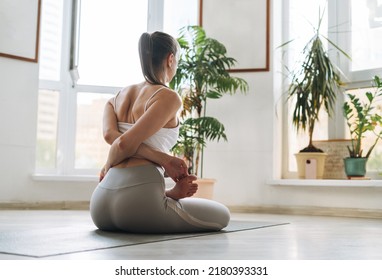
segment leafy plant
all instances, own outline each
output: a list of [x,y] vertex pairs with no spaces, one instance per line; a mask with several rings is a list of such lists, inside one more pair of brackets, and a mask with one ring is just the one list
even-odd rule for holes
[[375,85],[375,91],[371,92],[369,91],[365,93],[366,101],[362,102],[358,97],[352,94],[347,94],[349,101],[346,101],[343,105],[343,112],[347,121],[347,125],[350,131],[351,139],[351,147],[348,146],[349,156],[353,158],[359,158],[363,157],[363,143],[362,141],[366,132],[370,131],[374,133],[375,137],[374,143],[371,146],[366,153],[365,158],[368,158],[382,136],[382,131],[376,132],[377,127],[382,127],[382,117],[376,110],[375,104],[381,101],[382,91],[382,82],[379,76],[375,76],[373,80]]
[[[320,28],[323,16],[323,13],[319,19],[318,27],[315,30],[313,36],[304,47],[302,53],[304,57],[303,61],[299,67],[291,72],[291,83],[288,92],[288,99],[295,101],[293,112],[292,121],[294,126],[299,130],[308,131],[309,139],[308,146],[299,152],[321,152],[323,151],[313,146],[312,142],[315,125],[319,120],[319,113],[324,107],[330,118],[333,112],[337,93],[341,85],[340,72],[338,68],[333,64],[323,46],[322,39],[323,38],[336,49],[349,58],[347,54],[327,38],[320,34]],[[291,40],[283,45],[289,44]]]
[[[203,148],[206,147],[207,141],[219,141],[220,139],[227,140],[224,125],[217,119],[211,116],[207,116],[207,101],[210,99],[218,99],[227,94],[235,94],[238,90],[245,93],[248,89],[248,85],[246,81],[240,78],[230,76],[229,69],[237,62],[234,58],[227,56],[227,52],[225,46],[217,40],[206,36],[205,30],[199,26],[185,26],[180,31],[180,36],[178,39],[181,49],[181,55],[176,75],[170,83],[170,87],[176,90],[181,96],[183,100],[183,109],[181,113],[181,118],[180,135],[177,144],[173,147],[173,152],[179,155],[183,155],[189,164],[189,172],[198,175],[199,165],[203,163]],[[201,177],[203,177],[203,166],[201,166]]]

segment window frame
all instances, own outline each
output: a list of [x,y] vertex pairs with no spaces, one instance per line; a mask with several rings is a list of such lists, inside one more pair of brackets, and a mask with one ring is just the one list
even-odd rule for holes
[[57,133],[56,160],[56,168],[52,169],[40,169],[36,167],[36,172],[44,174],[67,174],[68,168],[68,158],[71,154],[67,152],[70,145],[70,134],[67,133],[67,128],[73,123],[74,117],[69,105],[70,101],[71,84],[67,84],[69,72],[65,69],[69,69],[70,45],[71,39],[70,37],[72,1],[63,1],[62,31],[60,76],[58,81],[39,79],[39,90],[51,90],[59,92],[58,124]]

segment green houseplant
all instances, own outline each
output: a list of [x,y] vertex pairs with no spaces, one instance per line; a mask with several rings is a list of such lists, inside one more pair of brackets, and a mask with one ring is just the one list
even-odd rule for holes
[[177,144],[173,147],[173,152],[184,157],[189,165],[189,172],[203,179],[203,151],[208,141],[219,141],[220,139],[227,140],[224,126],[217,118],[207,115],[207,104],[209,100],[221,98],[224,94],[233,94],[238,91],[247,92],[248,88],[247,82],[243,79],[231,76],[229,70],[236,62],[234,58],[227,56],[227,52],[225,46],[217,40],[206,36],[205,30],[199,26],[185,26],[180,31],[180,36],[178,39],[181,49],[181,54],[176,75],[170,83],[170,87],[176,90],[182,98],[183,102],[183,108],[181,115],[180,135]]
[[[303,59],[301,63],[298,67],[290,72],[291,78],[291,82],[288,91],[288,99],[294,107],[292,110],[292,123],[299,133],[300,130],[308,132],[309,140],[308,146],[301,150],[296,156],[299,174],[299,178],[306,178],[306,164],[311,162],[313,158],[317,165],[315,173],[315,178],[322,178],[323,174],[326,154],[320,149],[313,145],[313,135],[316,123],[319,121],[319,114],[323,108],[331,118],[337,95],[341,86],[340,70],[333,64],[323,46],[322,38],[328,41],[329,44],[349,58],[347,54],[327,38],[320,34],[320,27],[322,20],[322,16],[320,16],[318,26],[314,31],[314,35],[307,43],[302,51]],[[282,45],[291,43],[290,41]]]
[[[375,88],[374,92],[366,91],[364,100],[360,100],[360,98],[352,94],[347,94],[348,100],[343,105],[343,113],[347,123],[350,132],[351,144],[348,148],[349,153],[349,157],[344,159],[345,172],[348,177],[363,177],[366,173],[366,164],[369,157],[382,135],[382,131],[378,131],[377,128],[382,126],[382,118],[380,110],[376,106],[377,103],[382,101],[382,82],[379,76],[375,76],[373,80]],[[363,141],[367,132],[372,132],[375,137],[371,146],[365,150],[363,143]]]

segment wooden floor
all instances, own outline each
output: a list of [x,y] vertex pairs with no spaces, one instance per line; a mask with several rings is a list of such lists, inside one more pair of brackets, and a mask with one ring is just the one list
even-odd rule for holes
[[[378,219],[345,218],[335,217],[303,216],[256,214],[247,214],[233,213],[232,219],[241,220],[264,221],[289,224],[280,226],[223,234],[197,237],[124,247],[60,255],[42,259],[73,260],[125,260],[129,259],[146,260],[196,260],[200,259],[217,260],[382,260],[382,220]],[[26,211],[8,211],[2,210],[0,214],[0,230],[13,231],[31,228],[40,229],[54,225],[67,226],[75,226],[85,222],[89,222],[90,217],[88,211]],[[6,254],[0,254],[0,260],[26,260],[35,258]]]

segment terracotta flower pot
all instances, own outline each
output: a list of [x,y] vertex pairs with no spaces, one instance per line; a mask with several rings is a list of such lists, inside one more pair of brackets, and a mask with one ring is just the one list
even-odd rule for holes
[[197,179],[196,181],[198,185],[198,191],[192,196],[194,197],[201,198],[212,199],[213,197],[214,187],[216,180],[214,179],[208,179],[205,178],[201,179]]

